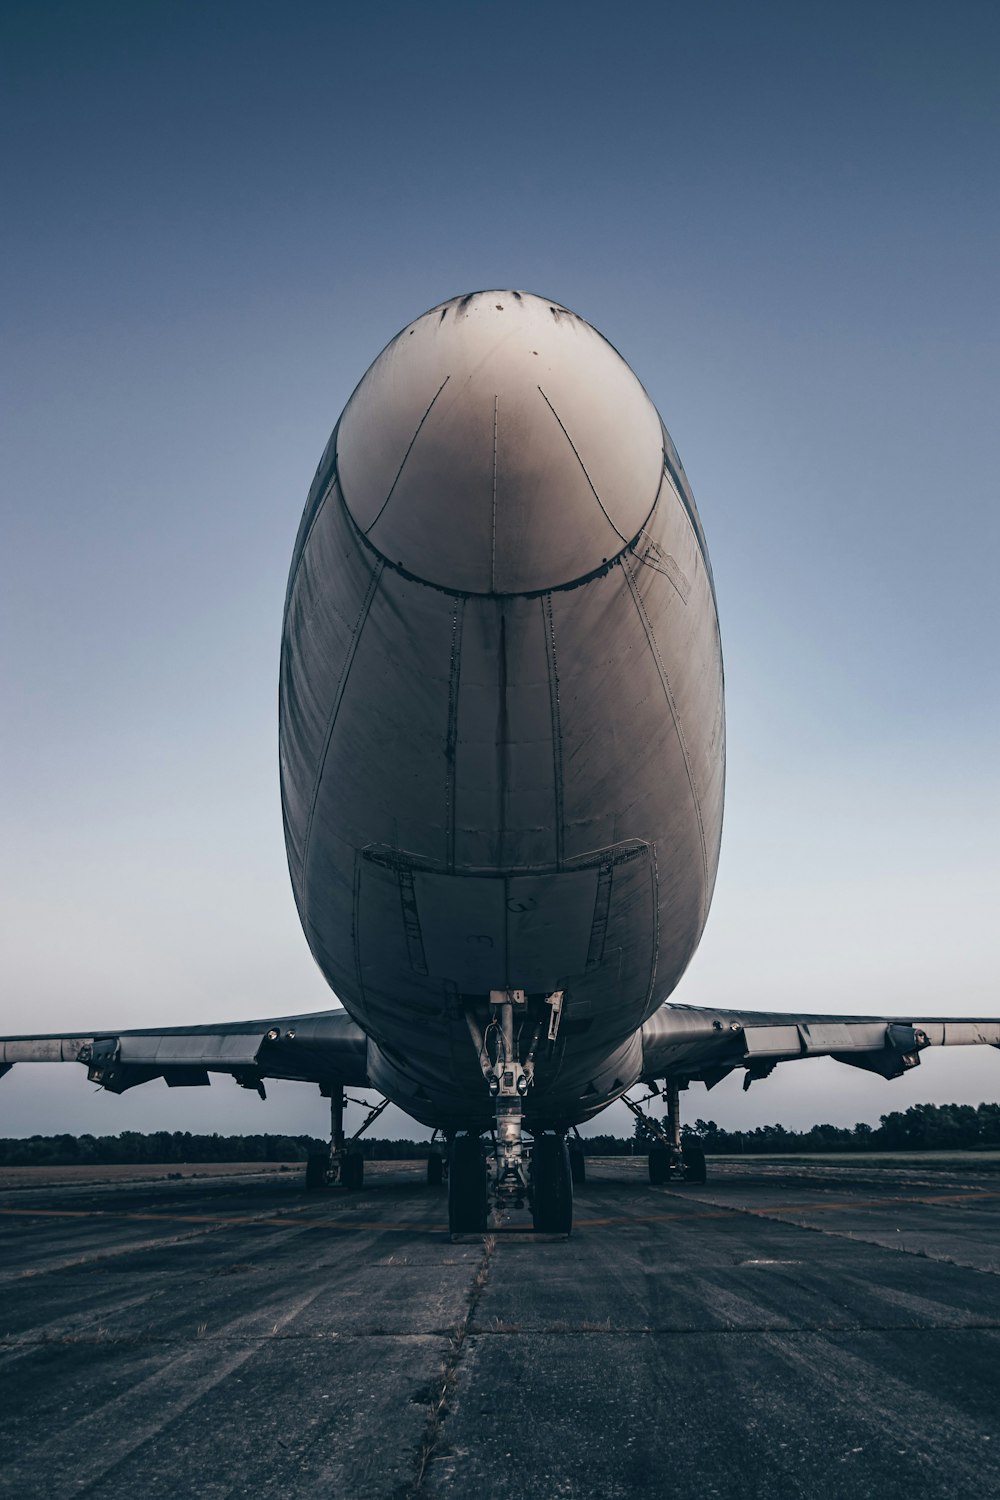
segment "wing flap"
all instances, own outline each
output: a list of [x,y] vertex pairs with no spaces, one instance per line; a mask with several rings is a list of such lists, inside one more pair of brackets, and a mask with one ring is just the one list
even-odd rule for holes
[[200,1066],[221,1071],[256,1065],[266,1034],[229,1034],[221,1030],[218,1034],[166,1034],[158,1036],[137,1036],[121,1035],[119,1056],[122,1063],[146,1066]]
[[741,1030],[736,1035],[741,1039],[745,1057],[779,1057],[789,1055],[798,1055],[802,1050],[799,1029],[794,1025],[779,1026],[771,1025],[760,1027],[747,1032]]

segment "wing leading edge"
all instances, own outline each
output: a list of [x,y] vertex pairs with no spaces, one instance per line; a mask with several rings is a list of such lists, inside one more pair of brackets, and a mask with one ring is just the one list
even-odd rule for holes
[[667,1004],[661,1007],[642,1027],[643,1082],[664,1078],[703,1081],[709,1089],[738,1068],[745,1068],[744,1089],[753,1081],[768,1076],[779,1063],[824,1055],[892,1080],[920,1064],[920,1053],[929,1046],[991,1045],[1000,1048],[1000,1020],[976,1019],[971,1020],[856,1017],[720,1011]]

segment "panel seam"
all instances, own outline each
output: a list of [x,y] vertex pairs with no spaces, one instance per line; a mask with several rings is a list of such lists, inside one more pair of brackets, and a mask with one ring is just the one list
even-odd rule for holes
[[603,503],[600,497],[578,450],[556,410],[542,388],[538,386],[538,390],[559,426],[571,448],[594,496],[605,518],[623,544],[627,545],[628,540],[615,523]]
[[384,564],[380,563],[374,569],[356,622],[337,686],[315,779],[303,844],[302,867],[303,889],[308,878],[308,863],[312,833],[321,784],[336,722],[357,648],[383,569]]
[[450,873],[454,871],[455,857],[457,804],[457,750],[458,704],[460,685],[462,638],[464,623],[465,602],[463,598],[456,600],[452,620],[451,646],[449,676],[448,714],[446,732],[445,830],[446,834],[446,866]]
[[497,456],[498,434],[498,411],[499,397],[495,393],[494,402],[492,484],[491,560],[491,574],[490,589],[491,593],[495,593],[496,571],[496,532],[497,510]]
[[373,520],[363,532],[366,536],[373,530],[391,499],[404,467],[422,428],[439,396],[450,379],[448,374],[436,392],[420,420],[407,448],[395,477],[383,503]]
[[699,833],[705,881],[700,903],[703,917],[705,913],[705,899],[709,881],[709,868],[706,837],[702,812],[695,784],[689,752],[667,673],[651,625],[632,572],[628,559],[623,559],[623,572],[645,632],[648,644],[655,663],[677,736],[695,810]]
[[541,599],[547,665],[548,669],[553,767],[553,790],[555,806],[555,848],[557,868],[562,869],[564,854],[564,796],[562,762],[562,740],[558,669],[555,644],[552,596],[551,591]]

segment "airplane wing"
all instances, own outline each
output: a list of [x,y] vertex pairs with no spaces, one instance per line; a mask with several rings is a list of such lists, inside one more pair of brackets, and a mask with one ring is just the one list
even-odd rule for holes
[[744,1088],[771,1073],[778,1063],[810,1057],[831,1056],[838,1061],[893,1079],[920,1064],[920,1053],[929,1046],[1000,1045],[1000,1020],[852,1017],[728,1011],[665,1004],[642,1026],[643,1082],[664,1078],[701,1080],[709,1089],[738,1068],[745,1069]]
[[[342,1009],[305,1015],[175,1028],[95,1031],[89,1034],[0,1037],[0,1078],[16,1063],[70,1061],[86,1066],[89,1080],[115,1094],[162,1076],[170,1087],[208,1085],[210,1073],[230,1074],[241,1086],[263,1092],[266,1078],[367,1087],[367,1037]],[[966,1020],[824,1016],[703,1009],[667,1003],[642,1026],[643,1082],[666,1078],[703,1081],[709,1089],[738,1068],[744,1068],[744,1088],[770,1074],[778,1063],[825,1055],[891,1080],[920,1064],[920,1054],[927,1046],[988,1045],[1000,1048],[1000,1020]]]
[[272,1078],[365,1087],[367,1083],[367,1038],[342,1009],[299,1016],[174,1028],[100,1031],[85,1035],[16,1036],[0,1038],[0,1078],[16,1063],[75,1061],[86,1066],[89,1080],[115,1094],[162,1076],[170,1087],[209,1085],[211,1072],[229,1074],[243,1087],[255,1089],[264,1097],[264,1079]]

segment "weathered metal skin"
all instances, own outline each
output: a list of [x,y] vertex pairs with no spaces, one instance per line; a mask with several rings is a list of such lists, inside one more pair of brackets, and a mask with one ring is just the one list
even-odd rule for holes
[[641,1026],[673,990],[699,942],[713,892],[721,830],[725,757],[722,659],[711,574],[697,510],[674,447],[646,394],[617,352],[576,314],[525,293],[487,292],[443,304],[402,331],[370,368],[349,402],[316,473],[293,556],[282,638],[279,729],[282,801],[291,881],[306,937],[322,972],[369,1039],[370,1081],[417,1119],[446,1128],[489,1123],[493,1110],[464,1017],[494,990],[518,987],[533,997],[565,991],[564,1018],[557,1041],[541,1051],[525,1111],[529,1124],[566,1126],[595,1114],[642,1072]]

